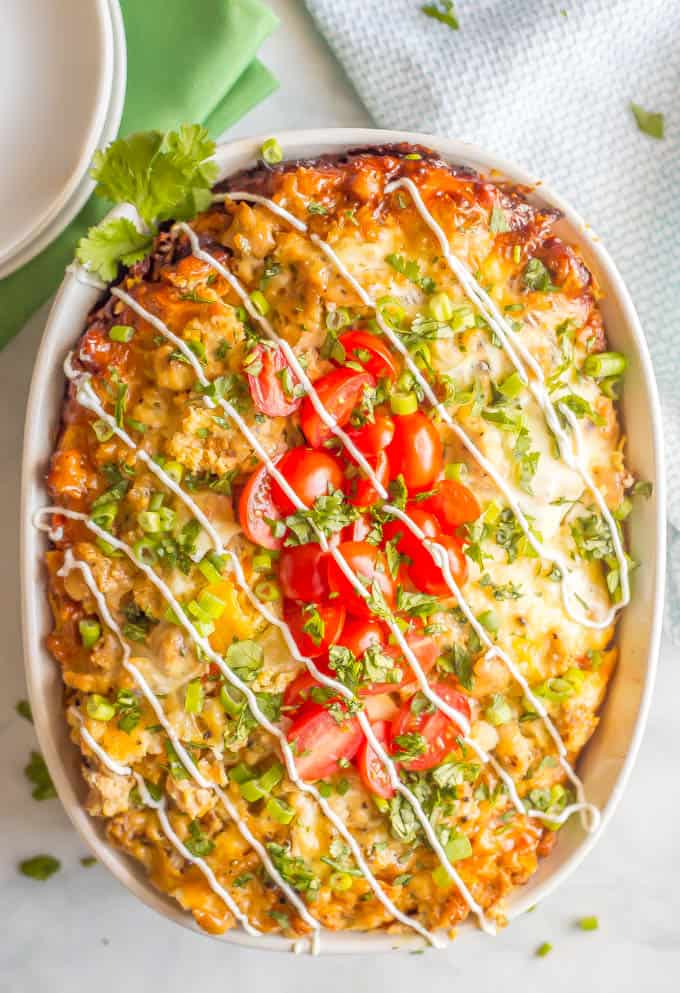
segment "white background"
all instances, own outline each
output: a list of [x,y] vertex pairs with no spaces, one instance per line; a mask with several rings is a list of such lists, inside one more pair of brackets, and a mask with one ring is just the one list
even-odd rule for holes
[[[447,951],[412,955],[394,952],[377,958],[317,959],[238,949],[175,927],[135,901],[102,867],[81,868],[78,857],[87,855],[56,800],[35,803],[22,772],[35,741],[31,726],[14,714],[14,703],[25,694],[22,669],[17,568],[19,476],[24,409],[32,365],[47,311],[44,307],[0,356],[0,592],[4,622],[0,656],[0,993],[156,993],[194,993],[217,990],[356,993],[385,987],[395,991],[473,989],[485,993],[491,989],[592,993],[678,990],[680,983],[680,880],[678,738],[680,699],[680,678],[671,644],[664,643],[650,722],[627,793],[597,849],[558,892],[495,939],[467,933]],[[370,125],[367,115],[298,0],[268,0],[283,22],[261,53],[280,81],[280,90],[235,127],[229,136],[272,134],[285,128]],[[62,860],[62,871],[43,884],[18,875],[16,862],[38,852],[49,852]],[[575,924],[580,916],[596,914],[601,921],[598,933],[582,933]],[[555,945],[549,957],[537,959],[533,951],[545,940]]]

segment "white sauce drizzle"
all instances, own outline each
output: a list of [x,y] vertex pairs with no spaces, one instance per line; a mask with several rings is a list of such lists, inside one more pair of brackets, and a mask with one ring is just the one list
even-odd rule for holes
[[[386,504],[384,508],[399,518],[423,543],[441,569],[447,584],[471,624],[484,644],[504,662],[545,724],[557,748],[560,764],[576,790],[584,826],[590,833],[598,829],[600,818],[598,809],[587,802],[582,782],[566,759],[566,750],[561,738],[541,701],[535,696],[518,668],[508,655],[495,645],[470,610],[451,574],[446,549],[428,539],[411,519],[396,507]],[[478,452],[473,443],[451,418],[445,407],[439,402],[402,343],[383,320],[375,303],[349,272],[332,248],[315,235],[309,237],[335,265],[365,303],[374,310],[381,329],[401,353],[430,401],[469,447]],[[195,233],[184,223],[180,228],[189,234],[193,253],[209,264],[227,280],[240,297],[249,313],[263,328],[270,338],[284,346],[269,323],[255,308],[238,280],[220,263],[199,247]],[[430,701],[462,727],[466,736],[470,728],[461,723],[461,716],[432,691],[411,650],[404,653],[418,678],[420,687]],[[522,812],[527,812],[511,779],[496,760],[491,758],[470,739],[466,739],[481,760],[489,760],[508,788],[512,803]],[[250,200],[272,209],[275,213],[294,224],[297,229],[307,231],[307,226],[283,208],[263,197],[244,193],[235,193],[228,198]],[[477,453],[478,460],[502,490],[505,484],[481,453]],[[356,583],[343,567],[344,560],[330,549],[331,553],[360,594],[366,597],[366,589]],[[525,520],[527,538],[535,542],[528,523],[517,505],[512,507],[518,519]],[[291,349],[288,358],[297,375],[305,373]],[[396,624],[389,624],[403,651],[405,642]],[[369,465],[367,474],[378,490],[385,491]],[[312,384],[307,380],[306,389],[319,400]],[[327,424],[330,429],[333,419],[325,410]],[[532,811],[531,815],[551,820],[537,811]]]
[[[565,592],[565,609],[572,619],[587,627],[602,629],[610,626],[618,611],[630,602],[628,563],[616,523],[607,506],[603,496],[571,442],[560,422],[546,386],[542,368],[501,313],[496,304],[460,259],[452,253],[445,233],[427,208],[415,183],[406,177],[386,185],[385,193],[401,188],[408,190],[422,219],[436,237],[449,268],[458,278],[467,296],[477,307],[486,321],[497,335],[516,370],[533,395],[558,443],[561,455],[566,465],[580,475],[583,482],[594,498],[610,532],[619,569],[622,597],[598,622],[573,611],[570,600],[573,596],[563,558],[553,555],[552,560],[562,568],[562,587]],[[572,412],[558,402],[558,406],[567,419],[573,429],[575,422]],[[534,378],[529,377],[523,362],[531,369]],[[517,352],[521,354],[523,361],[518,357]]]
[[[481,928],[489,933],[495,933],[495,928],[485,917],[481,909],[450,862],[422,807],[410,790],[399,780],[395,773],[398,785],[393,784],[409,801],[431,845],[448,874],[463,896],[470,909],[478,918]],[[415,674],[422,692],[435,706],[460,725],[464,718],[453,708],[433,692],[417,659],[393,617],[387,617],[386,622]],[[218,397],[218,402],[237,425],[248,441],[289,498],[298,509],[306,509],[298,496],[241,417],[227,401]],[[177,345],[182,344],[187,359],[195,370],[198,380],[204,388],[211,385],[192,351],[159,320],[125,292],[114,286],[111,292],[122,300],[134,311]],[[202,258],[228,280],[243,301],[254,319],[264,321],[253,306],[244,289],[235,277],[207,253],[202,252],[196,240],[197,257]],[[319,543],[324,551],[329,552],[355,590],[365,599],[369,598],[368,592],[337,549],[330,547],[323,533],[317,532]],[[389,773],[391,760],[371,731],[369,738],[380,758],[385,760]],[[187,229],[194,240],[195,233]],[[323,810],[323,798],[318,797]],[[293,353],[293,362],[299,365]],[[331,423],[332,418],[325,412]],[[271,328],[271,336],[276,337]]]
[[[305,905],[294,890],[285,882],[274,866],[265,848],[254,836],[229,797],[217,784],[202,775],[185,749],[167,718],[159,701],[138,669],[130,661],[130,649],[121,629],[111,613],[104,595],[99,588],[89,565],[82,560],[76,559],[69,547],[65,552],[63,565],[58,572],[58,576],[65,576],[75,570],[79,570],[96,603],[101,619],[117,638],[123,653],[123,665],[142,692],[168,736],[184,768],[199,785],[216,793],[241,834],[257,853],[269,874],[308,925],[317,931],[320,926],[318,921],[310,915]],[[115,762],[98,746],[97,754],[111,770],[120,774],[129,775],[132,770]],[[81,731],[90,745],[91,735],[82,726]],[[191,859],[200,865],[202,860]],[[169,836],[169,840],[174,844],[173,838]]]
[[[210,660],[216,664],[228,682],[245,696],[251,712],[259,724],[279,741],[289,777],[299,790],[314,797],[325,814],[348,845],[359,867],[377,898],[395,919],[418,932],[435,947],[442,947],[441,940],[415,920],[402,913],[386,895],[373,875],[365,860],[357,841],[316,788],[299,777],[292,752],[284,733],[263,714],[250,687],[235,675],[219,654],[215,652],[207,639],[201,636],[184,613],[181,606],[168,586],[151,568],[135,556],[131,547],[90,520],[85,514],[58,506],[47,506],[38,510],[34,516],[34,524],[40,530],[50,532],[50,525],[43,521],[43,515],[62,515],[70,519],[81,521],[92,532],[128,557],[147,577],[168,603],[174,612],[180,625]],[[455,882],[458,875],[450,864],[442,847],[421,808],[422,816],[426,822],[423,826],[433,847]],[[489,933],[495,933],[495,929],[485,920],[482,910],[470,895],[471,908],[480,918],[480,925],[489,929]],[[463,895],[468,891],[461,879],[461,891]]]
[[[237,292],[250,316],[263,326],[269,337],[276,341],[284,352],[289,363],[295,370],[299,378],[306,390],[314,407],[321,418],[333,434],[337,436],[371,480],[384,501],[387,497],[387,493],[382,485],[375,475],[370,465],[344,432],[340,429],[335,420],[325,409],[311,383],[299,363],[290,346],[276,335],[268,322],[263,318],[252,304],[246,292],[233,275],[211,256],[201,250],[195,234],[187,225],[182,224],[178,226],[187,233],[192,243],[192,249],[195,255],[205,261],[218,271],[230,284]],[[482,749],[471,739],[465,738],[466,744],[470,745],[478,756],[484,762],[489,762],[506,785],[510,797],[515,806],[522,812],[526,813],[530,816],[546,819],[558,823],[563,823],[574,811],[588,809],[594,822],[599,813],[591,804],[584,803],[582,785],[564,758],[565,750],[560,738],[541,703],[532,696],[527,684],[523,682],[521,674],[517,672],[511,660],[489,640],[483,628],[477,623],[476,632],[490,648],[487,657],[495,654],[503,659],[520,683],[527,697],[535,708],[536,712],[544,719],[557,746],[563,768],[576,787],[579,795],[579,803],[573,804],[566,808],[561,814],[549,818],[543,812],[531,810],[527,811],[517,793],[514,782],[496,760]],[[222,544],[219,537],[210,523],[197,506],[185,493],[170,476],[165,473],[160,467],[156,465],[146,452],[139,450],[128,434],[116,424],[115,420],[104,411],[89,382],[89,374],[80,376],[73,371],[69,356],[65,365],[66,375],[71,379],[76,381],[77,399],[84,406],[95,412],[124,443],[134,449],[138,458],[146,463],[154,474],[192,510],[210,536],[214,546],[220,553],[224,551]],[[307,667],[315,676],[321,682],[342,693],[345,698],[352,699],[354,695],[342,685],[319,671],[311,660],[300,655],[287,625],[272,614],[262,605],[248,585],[239,563],[233,553],[228,552],[231,563],[237,576],[239,584],[259,612],[280,629],[293,655]],[[199,784],[218,791],[225,805],[233,806],[228,798],[217,785],[202,777],[176,737],[171,727],[165,719],[162,708],[136,667],[128,666],[129,670],[168,733],[178,754],[184,766],[187,770]],[[112,292],[124,301],[144,319],[151,323],[179,348],[194,368],[202,385],[207,386],[209,382],[204,375],[193,354],[187,347],[183,341],[172,334],[164,323],[140,306],[127,294],[117,288],[112,288]],[[460,592],[451,575],[445,550],[440,546],[433,542],[426,540],[424,535],[409,517],[395,507],[387,506],[386,509],[405,523],[408,528],[422,540],[432,556],[442,570],[449,586],[463,609],[466,608]],[[399,790],[412,803],[417,814],[419,806],[418,802],[408,789],[401,783],[393,763],[376,738],[365,715],[360,712],[359,717],[362,728],[371,745],[383,762],[386,768],[393,787]],[[268,469],[277,480],[287,494],[299,508],[303,506],[299,501],[296,494],[287,485],[283,477],[277,472],[274,464],[262,450],[254,436],[250,432],[230,404],[220,398],[218,402],[230,416],[235,415],[234,419],[253,446],[260,456],[265,464],[269,463]],[[283,208],[265,198],[250,194],[241,194],[237,193],[214,199],[250,200],[261,204],[288,221],[300,231],[308,231],[307,226]],[[351,283],[367,305],[372,306],[375,310],[375,305],[356,282],[346,269],[341,261],[330,247],[315,235],[311,235],[310,237]],[[100,747],[85,728],[81,728],[83,735],[93,749],[111,770],[120,774],[130,774],[131,770],[127,767],[114,762]],[[506,346],[506,349],[524,381],[528,379],[524,370],[511,347],[501,332],[497,329],[484,311],[482,305],[464,283],[464,287],[473,301],[477,304],[487,320],[497,333]],[[450,875],[459,886],[470,908],[480,917],[480,921],[485,930],[494,930],[484,919],[481,910],[474,902],[465,889],[460,879],[446,859],[444,863]],[[621,569],[621,560],[619,560],[622,579],[622,589],[624,593],[624,598],[629,595],[626,582],[627,578],[627,565],[617,530],[610,514],[608,521],[611,530],[613,525],[612,535],[617,552],[621,550],[624,565]],[[367,596],[366,591],[348,567],[342,556],[334,556],[344,573],[360,594]],[[455,711],[447,707],[444,701],[435,696],[433,703],[444,711],[451,710],[450,716],[461,726],[467,735],[469,731],[469,723]],[[598,504],[605,517],[609,514],[603,499],[584,467],[585,477],[581,471],[582,478],[595,497],[599,497]],[[278,875],[262,845],[251,835],[248,840],[258,853],[265,864],[269,862],[268,870],[273,870],[274,878]],[[100,530],[83,515],[78,515],[60,508],[46,508],[44,512],[54,512],[63,513],[67,516],[75,516],[79,519],[83,519],[87,526],[96,533]],[[441,235],[440,242],[444,248],[442,239],[446,240],[443,233],[420,200],[421,214],[430,228],[437,233],[432,225],[435,225]],[[386,326],[381,328],[409,363],[410,357],[403,349],[400,342],[391,335],[389,328]],[[569,423],[577,438],[577,444],[580,440],[578,436],[578,428],[572,413],[562,407],[561,409]],[[148,574],[147,568],[134,557],[133,551],[122,543],[118,543],[126,554]],[[305,788],[306,792],[316,793],[320,804],[324,809],[323,799],[314,788],[298,780],[297,786]],[[125,662],[129,657],[129,649],[123,639],[120,631],[116,627],[112,627],[118,635],[126,657]],[[184,625],[194,639],[204,648],[202,641],[195,631],[192,625],[188,623]],[[455,257],[451,257],[448,249],[448,244],[446,244],[445,256],[453,271],[458,274],[451,263],[451,259],[460,266],[463,266]],[[311,924],[315,929],[312,940],[313,947],[318,937],[318,923],[312,917]],[[390,902],[381,891],[377,893],[373,886],[371,887],[386,908]],[[563,454],[563,442],[569,443],[565,435],[560,436],[551,423],[560,444],[560,449]],[[111,541],[112,536],[106,531],[99,534],[115,546],[117,540]],[[398,919],[402,919],[402,915],[390,904],[390,912]],[[536,366],[538,371],[537,375],[542,376],[542,369],[534,362],[533,357],[529,355],[529,362]],[[431,941],[435,937],[419,927],[415,927]],[[85,576],[84,569],[90,570],[85,564],[78,562],[74,567],[80,568]],[[589,626],[597,626],[601,627],[608,626],[609,621],[605,623],[589,622]],[[197,863],[203,860],[193,858],[185,848],[182,854],[186,853],[190,860]],[[468,620],[475,626],[476,619],[467,609]],[[147,797],[151,800],[142,779],[135,772],[134,774],[141,782]],[[424,676],[414,656],[415,667],[411,666],[417,672]],[[280,878],[276,880],[284,891],[289,889]],[[414,923],[409,917],[401,921],[414,928]],[[170,593],[169,601],[174,608],[179,606]],[[95,582],[94,589],[90,586],[91,590],[95,596],[100,595]],[[427,395],[429,387],[424,380],[420,384],[424,389]],[[531,540],[532,536],[527,522],[526,536]],[[380,313],[376,309],[376,314],[379,324],[383,324]],[[405,643],[403,647],[407,656],[412,654]],[[419,199],[417,188],[413,189],[414,200]],[[462,267],[470,280],[474,283],[471,275],[464,266]],[[207,396],[205,402],[207,406],[215,406]],[[110,620],[114,623],[104,601],[104,608]],[[410,370],[419,378],[419,370],[415,367]],[[440,405],[432,393],[434,405],[439,409]],[[295,893],[291,891],[296,906],[299,901]],[[235,810],[235,816],[228,810],[231,816],[240,821],[238,814]],[[251,708],[258,721],[257,707]],[[222,668],[221,661],[218,656],[214,661]],[[567,464],[574,468],[573,464],[563,455]],[[286,759],[286,765],[289,766],[287,752],[283,748]],[[432,846],[437,850],[439,844],[435,837],[436,844]],[[332,821],[332,812],[325,811]],[[619,609],[626,604],[622,602],[615,609]],[[398,184],[394,184],[387,189],[397,188]],[[493,302],[488,299],[489,306],[494,307]],[[369,873],[368,878],[370,883],[373,878]],[[557,428],[561,431],[561,426],[557,421]],[[251,929],[251,933],[259,933],[255,929]],[[357,857],[357,861],[361,864],[363,860]],[[566,570],[562,570],[563,578],[566,574]],[[94,578],[90,571],[90,577],[94,583]],[[428,216],[432,222],[430,225],[427,220]],[[403,181],[402,186],[411,181]],[[516,512],[519,520],[522,515]],[[509,328],[508,334],[514,334]],[[349,843],[356,857],[353,846]],[[238,680],[235,684],[231,679],[233,685],[238,685]],[[479,291],[483,293],[482,288],[478,287]],[[554,410],[550,404],[552,412],[554,416]],[[161,587],[165,585],[159,580]],[[72,554],[69,549],[66,554]],[[181,607],[178,615],[181,616]],[[181,845],[179,839],[175,840]],[[583,623],[579,618],[574,618]],[[495,477],[493,472],[489,474]],[[158,808],[158,804],[152,804]],[[306,911],[304,905],[300,905]],[[498,316],[502,322],[502,317]],[[547,402],[550,403],[549,396]],[[323,534],[319,537],[323,539]],[[275,729],[274,734],[279,729]],[[216,885],[220,885],[215,880]],[[549,421],[547,412],[546,416]]]

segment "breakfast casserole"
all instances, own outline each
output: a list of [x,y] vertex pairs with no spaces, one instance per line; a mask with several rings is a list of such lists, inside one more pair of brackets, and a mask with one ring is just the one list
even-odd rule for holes
[[145,256],[117,270],[65,362],[68,386],[49,476],[47,583],[54,621],[47,643],[63,674],[65,715],[81,757],[89,814],[104,820],[109,840],[142,864],[154,886],[177,901],[210,934],[233,928],[317,940],[321,930],[416,932],[434,943],[469,917],[489,932],[503,925],[507,894],[529,880],[571,816],[593,831],[598,822],[575,767],[594,729],[616,661],[615,615],[628,601],[630,568],[621,524],[643,486],[627,471],[616,397],[627,359],[608,348],[596,281],[577,249],[559,234],[559,215],[524,188],[447,163],[426,147],[398,144],[257,167],[218,183],[195,217],[164,220]]

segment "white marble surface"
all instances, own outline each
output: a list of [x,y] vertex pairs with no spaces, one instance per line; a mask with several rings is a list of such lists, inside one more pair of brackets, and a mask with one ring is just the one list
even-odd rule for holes
[[[383,987],[403,991],[426,986],[435,993],[461,986],[485,991],[502,986],[508,993],[542,989],[596,993],[678,990],[680,967],[680,847],[676,841],[680,806],[676,761],[680,675],[672,646],[664,644],[649,727],[627,792],[601,844],[559,892],[496,939],[470,934],[446,952],[325,961],[237,949],[179,929],[136,902],[101,867],[81,868],[78,857],[86,854],[56,800],[35,803],[22,770],[35,743],[31,726],[14,713],[14,703],[25,694],[22,668],[17,577],[19,473],[24,406],[32,366],[46,312],[44,308],[0,357],[0,544],[3,566],[0,576],[4,629],[0,651],[0,910],[0,993],[82,993],[95,989],[100,993],[234,989],[311,993],[321,986],[329,993]],[[235,136],[293,127],[359,125],[371,123],[297,0],[269,0],[283,21],[278,33],[266,44],[263,55],[281,81],[281,89],[233,130]],[[50,852],[62,860],[62,871],[44,884],[17,875],[16,862],[38,852]],[[574,925],[579,916],[598,914],[601,930],[584,934]],[[544,960],[533,957],[535,947],[548,939],[555,948]]]

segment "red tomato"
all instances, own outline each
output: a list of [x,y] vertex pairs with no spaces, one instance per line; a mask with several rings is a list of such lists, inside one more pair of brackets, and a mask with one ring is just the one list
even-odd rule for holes
[[311,602],[317,602],[327,597],[328,591],[326,563],[327,555],[318,544],[311,543],[306,545],[284,548],[281,553],[278,565],[278,577],[283,594],[286,598]]
[[[326,452],[321,452],[308,448],[299,447],[290,450],[283,455],[277,467],[305,507],[311,507],[317,498],[341,487],[343,482],[343,473],[340,464],[335,457]],[[272,482],[272,498],[283,516],[294,513],[297,508],[274,478]]]
[[345,432],[361,453],[367,456],[374,456],[387,449],[393,438],[395,429],[394,422],[388,414],[375,413],[373,422],[368,422],[359,427],[348,427]]
[[350,617],[346,622],[337,643],[344,646],[351,650],[356,657],[360,658],[369,647],[375,644],[383,646],[387,645],[389,632],[385,625],[376,619],[368,620],[361,620]]
[[371,530],[371,522],[368,514],[361,514],[353,523],[345,527],[340,534],[343,541],[362,541],[367,537]]
[[305,630],[305,624],[309,622],[312,616],[312,612],[299,604],[287,602],[284,607],[284,618],[302,655],[308,658],[316,658],[326,653],[329,647],[337,641],[341,633],[346,614],[345,607],[336,601],[332,601],[308,606],[315,606],[321,618],[322,624],[322,631],[318,640]]
[[256,375],[247,374],[250,392],[255,407],[268,416],[288,416],[299,408],[303,398],[288,396],[279,373],[288,368],[294,386],[297,382],[281,348],[269,347],[263,344],[257,344],[253,350],[255,354],[254,363],[259,360],[262,370]]
[[[359,475],[346,482],[345,489],[349,501],[353,506],[364,507],[373,506],[379,499],[379,493],[371,479]],[[383,450],[377,456],[368,459],[377,479],[386,488],[389,481],[389,462],[386,454]],[[363,472],[359,469],[359,473]]]
[[[419,590],[430,595],[439,596],[448,596],[452,595],[443,573],[426,548],[422,546],[413,549],[411,556],[412,563],[408,570],[410,579]],[[447,548],[449,567],[453,578],[460,587],[467,577],[467,561],[463,551],[461,540],[454,536],[446,535],[439,535],[436,539],[437,543]]]
[[323,705],[312,703],[306,705],[291,726],[287,734],[288,741],[295,746],[295,762],[299,776],[304,780],[311,781],[326,778],[339,770],[338,760],[343,759],[350,760],[355,756],[363,740],[363,734],[357,718],[353,717],[338,723],[333,715]]
[[[342,428],[349,420],[351,414],[363,395],[364,389],[375,387],[375,379],[371,374],[343,367],[331,371],[313,384],[321,402],[327,411],[336,421]],[[318,448],[333,435],[331,430],[322,420],[313,405],[310,396],[305,396],[300,411],[300,422],[302,430],[312,448]]]
[[[382,530],[385,541],[391,541],[398,535],[397,548],[399,552],[412,558],[414,551],[422,547],[422,543],[402,521],[395,519],[387,523]],[[413,522],[424,532],[427,537],[436,538],[439,532],[439,524],[437,519],[432,513],[422,509],[420,504],[407,504],[406,512]]]
[[297,709],[309,702],[310,696],[310,690],[314,687],[320,685],[312,674],[305,670],[292,681],[287,687],[284,693],[283,700],[283,707],[289,709]]
[[273,502],[271,488],[272,481],[266,466],[262,465],[249,478],[239,500],[239,520],[246,536],[253,543],[272,550],[281,549],[283,542],[283,538],[274,536],[266,519],[277,521],[281,519],[281,514]]
[[[391,784],[385,767],[366,737],[364,739],[357,754],[357,767],[365,787],[375,795],[388,799],[394,796],[395,791]],[[380,720],[372,723],[372,730],[379,742],[384,745],[387,751],[388,729],[387,722]]]
[[[374,582],[380,589],[389,608],[394,608],[396,593],[396,584],[390,575],[382,552],[367,542],[344,542],[339,545],[337,550],[343,557],[347,565],[364,584],[369,593]],[[331,591],[339,594],[338,600],[343,603],[350,614],[359,617],[369,619],[373,616],[367,604],[351,583],[335,560],[331,558],[328,565],[328,580]]]
[[339,342],[344,348],[347,360],[357,362],[361,365],[377,379],[385,377],[392,381],[398,376],[398,367],[396,359],[385,341],[369,332],[360,330],[350,330],[339,337]]
[[412,414],[395,416],[395,431],[394,438],[388,450],[391,474],[392,479],[401,474],[409,492],[418,492],[430,489],[442,470],[443,460],[443,446],[437,429],[431,420],[421,411],[417,411]]
[[[391,725],[391,749],[393,754],[400,752],[400,746],[396,739],[405,734],[418,733],[425,739],[427,748],[423,755],[399,762],[403,767],[411,771],[423,771],[439,765],[453,747],[456,738],[460,733],[460,727],[444,713],[438,709],[433,712],[424,711],[415,715],[411,709],[413,698],[410,698],[403,706]],[[431,685],[433,692],[443,699],[449,706],[461,714],[466,720],[470,720],[470,707],[464,694],[445,683],[435,683]]]
[[469,488],[454,480],[445,479],[440,482],[434,495],[422,501],[421,506],[436,516],[442,529],[448,533],[453,533],[458,526],[476,520],[481,513],[481,509],[476,498]]

